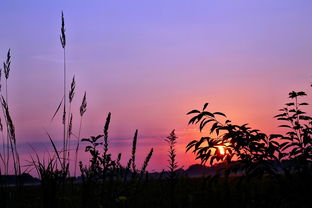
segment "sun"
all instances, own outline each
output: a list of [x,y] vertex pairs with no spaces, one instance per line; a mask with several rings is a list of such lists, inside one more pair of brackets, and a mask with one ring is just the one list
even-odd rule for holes
[[217,146],[218,149],[220,154],[223,155],[225,154],[225,150],[224,146]]

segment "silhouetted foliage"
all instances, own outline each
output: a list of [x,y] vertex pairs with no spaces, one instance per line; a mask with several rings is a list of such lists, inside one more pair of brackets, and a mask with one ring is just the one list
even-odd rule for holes
[[[131,195],[135,195],[139,193],[141,183],[146,180],[147,182],[147,173],[146,169],[153,153],[153,147],[149,152],[144,161],[141,170],[137,169],[135,164],[136,148],[138,133],[136,129],[132,144],[131,157],[125,169],[120,163],[121,157],[121,153],[119,153],[116,159],[113,159],[111,154],[109,153],[108,130],[111,118],[111,113],[108,113],[104,127],[103,134],[82,139],[82,142],[88,143],[84,150],[89,153],[91,157],[89,166],[85,165],[81,162],[80,163],[81,176],[83,185],[83,196],[85,199],[85,206],[90,207],[97,206],[92,203],[92,199],[99,193],[102,193],[103,201],[101,205],[113,206],[111,205],[115,203],[116,197],[119,201],[119,197],[123,198],[124,194]],[[128,185],[132,187],[130,191],[124,190]]]
[[6,80],[9,78],[9,75],[11,67],[10,68],[11,64],[11,53],[10,48],[7,53],[7,58],[5,62],[3,62],[3,67]]
[[175,134],[175,130],[172,130],[172,131],[168,137],[165,140],[168,144],[169,145],[168,156],[169,159],[168,160],[169,166],[168,164],[169,172],[168,170],[169,178],[170,180],[174,180],[176,177],[176,173],[178,166],[177,162],[176,161],[176,152],[175,147],[177,136]]
[[293,91],[289,93],[289,97],[292,101],[284,105],[286,106],[278,111],[282,112],[274,117],[278,119],[287,123],[279,126],[280,127],[287,129],[286,135],[276,135],[284,141],[281,145],[281,149],[283,152],[280,156],[281,159],[289,159],[296,162],[293,167],[289,167],[288,171],[296,171],[300,172],[305,171],[305,172],[311,170],[312,154],[312,118],[306,112],[302,110],[302,107],[309,105],[305,102],[299,102],[299,98],[306,96],[308,95],[302,91],[297,92]]
[[[226,118],[226,114],[219,112],[211,112],[206,110],[208,103],[206,103],[201,111],[199,110],[192,110],[188,114],[196,115],[190,119],[189,124],[199,124],[199,130],[203,131],[205,127],[209,126],[208,136],[203,137],[198,140],[194,140],[189,143],[186,148],[186,151],[193,150],[193,153],[197,155],[196,159],[200,159],[202,164],[209,162],[211,166],[215,161],[220,162],[231,163],[232,160],[237,160],[241,163],[235,167],[231,166],[230,171],[236,172],[241,171],[246,175],[250,176],[257,175],[262,175],[266,173],[271,174],[275,173],[271,164],[273,160],[278,160],[276,155],[279,151],[279,145],[274,136],[268,136],[256,129],[253,129],[246,124],[240,125],[232,124],[232,122]],[[224,121],[221,121],[221,117]]]

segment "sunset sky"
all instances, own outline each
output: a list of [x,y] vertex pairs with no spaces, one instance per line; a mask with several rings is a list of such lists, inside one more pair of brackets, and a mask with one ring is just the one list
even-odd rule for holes
[[[40,153],[51,149],[45,129],[49,131],[55,141],[61,141],[62,128],[60,114],[52,123],[50,120],[62,97],[63,83],[63,53],[59,39],[61,20],[61,12],[64,10],[67,41],[66,53],[67,57],[68,88],[72,77],[75,74],[77,85],[74,101],[74,131],[78,131],[79,115],[78,110],[84,93],[86,90],[88,106],[83,122],[82,137],[101,134],[108,111],[112,113],[111,127],[109,131],[111,151],[115,158],[119,152],[123,153],[124,161],[129,157],[132,139],[135,129],[139,130],[138,148],[139,166],[151,147],[155,147],[149,170],[160,170],[166,167],[167,146],[164,140],[174,128],[178,137],[177,151],[179,164],[185,168],[194,162],[194,156],[190,153],[184,153],[186,144],[197,137],[198,126],[187,126],[189,118],[186,113],[195,108],[201,108],[205,102],[210,102],[208,110],[225,112],[231,121],[239,124],[248,123],[253,127],[268,133],[276,133],[281,131],[273,117],[287,100],[287,93],[292,90],[303,90],[310,94],[312,90],[309,86],[312,80],[312,1],[308,0],[226,0],[204,0],[110,1],[96,0],[86,1],[68,0],[40,1],[29,0],[25,1],[5,0],[0,3],[0,58],[3,62],[10,47],[12,52],[12,69],[9,80],[9,104],[16,129],[17,139],[21,154],[26,158],[31,151],[29,144],[37,148]],[[311,96],[305,100],[311,103]],[[81,153],[81,160],[87,158]]]

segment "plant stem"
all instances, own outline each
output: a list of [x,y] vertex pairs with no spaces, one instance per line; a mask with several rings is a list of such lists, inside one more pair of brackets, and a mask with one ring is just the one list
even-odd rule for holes
[[70,155],[70,133],[69,131],[71,111],[71,103],[69,103],[68,116],[67,128],[66,137],[66,143],[67,157],[69,161]]
[[75,154],[75,161],[74,176],[76,177],[77,160],[79,147],[80,141],[80,137],[82,125],[82,117],[81,115],[80,122],[78,136],[77,140],[77,144]]
[[[6,142],[7,148],[7,159],[6,157],[7,161],[6,161],[7,163],[7,169],[6,171],[8,175],[9,173],[9,163],[10,159],[9,161],[10,155],[10,144],[9,135],[8,124],[6,121],[6,125],[7,129],[6,127],[7,133],[7,144]],[[8,89],[7,84],[7,78],[5,83],[6,87],[6,101],[8,104],[8,92],[7,87]],[[4,114],[5,116],[5,113]]]
[[3,145],[2,149],[3,147],[3,156],[4,170],[5,175],[9,174],[5,171],[7,171],[6,156],[6,147],[4,135],[2,130],[2,135]]
[[66,130],[66,58],[65,47],[63,50],[64,66],[63,65],[64,78],[64,84],[63,82],[64,88],[64,97],[63,95],[64,100],[63,107],[64,105],[63,114],[63,169],[65,172],[66,162]]

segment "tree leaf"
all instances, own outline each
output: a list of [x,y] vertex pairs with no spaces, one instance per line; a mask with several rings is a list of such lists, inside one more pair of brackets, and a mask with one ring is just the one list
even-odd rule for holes
[[196,113],[200,113],[200,111],[198,110],[193,110],[189,112],[188,111],[187,115]]
[[288,125],[280,125],[277,127],[283,127],[292,129],[293,128]]
[[225,117],[227,116],[223,113],[219,112],[215,112],[212,114],[216,115],[220,115],[224,117]]
[[205,110],[208,105],[208,103],[205,103],[203,107],[203,112]]

